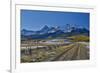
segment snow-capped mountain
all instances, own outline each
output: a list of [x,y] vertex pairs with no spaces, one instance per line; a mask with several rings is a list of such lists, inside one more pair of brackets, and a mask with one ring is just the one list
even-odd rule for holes
[[41,34],[54,33],[60,31],[62,31],[57,27],[48,27],[46,24],[43,28],[37,31],[27,30],[25,29],[21,30],[21,34],[24,35],[28,35]]
[[[21,30],[21,36],[24,37],[28,38],[26,37],[31,38],[47,38],[50,37],[48,36],[53,37],[66,36],[71,35],[69,36],[74,35],[80,34],[89,35],[89,30],[85,28],[77,28],[79,27],[75,28],[77,27],[72,27],[69,29],[64,29],[64,30],[57,26],[58,27],[48,27],[46,24],[45,27],[44,25],[42,29],[41,27],[41,29],[37,31],[27,30],[25,29]],[[68,26],[68,28],[69,28],[69,27]],[[69,30],[70,30],[70,31],[69,32]]]
[[46,24],[41,30],[37,31],[36,30],[37,34],[44,34],[48,33],[48,32],[50,29]]

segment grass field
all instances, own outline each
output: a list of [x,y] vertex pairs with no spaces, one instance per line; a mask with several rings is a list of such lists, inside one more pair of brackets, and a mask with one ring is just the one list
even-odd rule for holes
[[[86,47],[86,44],[78,43],[80,41],[81,42],[83,42],[82,38],[85,38],[84,42],[87,42],[88,38],[83,36],[82,36],[79,38],[75,37],[77,36],[71,36],[73,37],[69,37],[75,42],[68,43],[64,43],[60,41],[59,42],[61,43],[57,44],[48,44],[43,42],[41,43],[38,42],[37,44],[33,42],[33,43],[29,41],[28,42],[30,43],[26,44],[24,43],[25,45],[23,46],[29,46],[23,49],[21,45],[21,61],[22,63],[37,62],[53,61],[60,61],[75,60],[88,60],[89,58],[89,48]],[[36,46],[35,48],[32,48],[33,45],[33,47]],[[76,38],[78,39],[73,39],[75,38]],[[76,42],[77,40],[78,42]]]
[[74,36],[68,37],[69,40],[70,38],[72,42],[89,42],[89,36],[81,35],[78,35]]

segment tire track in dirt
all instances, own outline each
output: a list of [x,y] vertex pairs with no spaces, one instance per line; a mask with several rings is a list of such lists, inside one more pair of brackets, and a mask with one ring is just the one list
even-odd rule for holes
[[62,52],[62,53],[52,60],[52,61],[63,60],[66,56],[67,52],[68,52],[72,49],[73,49],[75,45],[73,44],[72,46],[68,47],[66,51]]
[[53,61],[58,61],[71,60],[82,60],[89,59],[89,57],[88,52],[89,52],[86,47],[82,44],[76,43],[74,43],[74,45],[68,48],[66,51],[62,52],[62,53],[52,60]]

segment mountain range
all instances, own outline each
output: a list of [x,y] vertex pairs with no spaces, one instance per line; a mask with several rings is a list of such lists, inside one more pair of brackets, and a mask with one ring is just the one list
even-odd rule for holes
[[[85,28],[80,28],[76,27],[78,28],[74,27],[69,28],[71,29],[66,29],[66,31],[67,31],[69,32],[65,32],[65,30],[62,30],[62,29],[57,26],[58,27],[49,27],[46,25],[44,25],[43,28],[37,31],[28,30],[24,29],[21,30],[21,38],[24,39],[41,39],[50,38],[61,37],[59,38],[63,37],[64,38],[68,36],[76,35],[81,34],[89,36],[89,30]],[[68,31],[70,30],[70,32]]]

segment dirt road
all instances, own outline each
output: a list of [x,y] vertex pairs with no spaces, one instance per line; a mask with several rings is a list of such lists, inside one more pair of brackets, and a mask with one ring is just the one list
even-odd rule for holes
[[63,52],[53,59],[52,61],[58,61],[71,60],[84,60],[89,59],[89,51],[88,47],[87,49],[85,45],[77,43],[74,44],[74,45],[68,48],[65,49],[67,50]]

